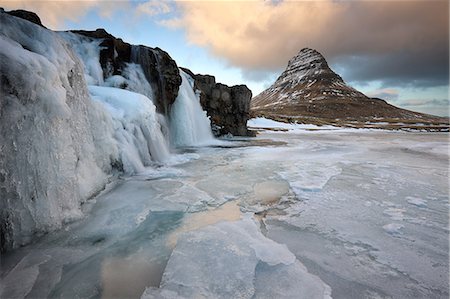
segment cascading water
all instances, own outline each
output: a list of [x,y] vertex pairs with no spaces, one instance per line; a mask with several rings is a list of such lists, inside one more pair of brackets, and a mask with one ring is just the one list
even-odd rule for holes
[[178,147],[191,146],[196,146],[210,144],[215,141],[211,128],[210,121],[200,105],[199,95],[194,90],[194,81],[190,76],[180,69],[180,74],[182,78],[182,83],[180,87],[178,95],[170,111],[170,121],[171,139],[173,144]]

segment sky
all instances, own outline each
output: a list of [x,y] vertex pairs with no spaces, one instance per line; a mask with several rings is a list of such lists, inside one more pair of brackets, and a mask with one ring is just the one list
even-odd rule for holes
[[332,69],[340,75],[348,84],[370,96],[382,98],[395,105],[406,109],[443,116],[449,116],[449,0],[443,0],[314,0],[292,1],[274,0],[270,1],[180,1],[84,0],[78,1],[0,0],[0,6],[7,10],[26,9],[37,13],[46,27],[55,30],[81,29],[90,30],[101,28],[131,44],[140,44],[165,49],[179,66],[190,68],[195,73],[215,75],[217,81],[228,85],[245,84],[252,90],[254,96],[272,84],[285,68],[289,59],[294,56],[304,47],[314,48],[324,55]]

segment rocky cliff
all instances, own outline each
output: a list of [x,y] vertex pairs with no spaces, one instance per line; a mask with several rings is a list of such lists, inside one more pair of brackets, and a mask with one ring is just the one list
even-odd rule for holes
[[247,121],[250,116],[250,103],[252,96],[251,90],[245,85],[238,85],[230,87],[224,84],[216,83],[214,76],[209,75],[193,74],[190,70],[183,68],[195,81],[195,87],[201,91],[200,96],[200,101],[203,108],[207,113],[211,120],[213,131],[216,136],[224,135],[229,133],[236,136],[252,136],[252,132],[247,129]]
[[294,57],[290,59],[285,70],[270,87],[252,99],[251,106],[253,114],[275,118],[291,120],[320,118],[325,123],[338,119],[369,120],[375,118],[386,118],[421,120],[434,118],[430,116],[402,109],[389,104],[383,100],[369,97],[347,85],[339,75],[332,71],[324,57],[316,50],[304,48]]

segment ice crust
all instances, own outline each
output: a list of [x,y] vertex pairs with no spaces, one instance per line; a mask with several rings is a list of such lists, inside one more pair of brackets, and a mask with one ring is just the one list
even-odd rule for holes
[[275,297],[280,298],[328,298],[330,294],[330,288],[317,277],[308,273],[306,269],[285,246],[274,242],[263,236],[254,220],[247,213],[242,220],[231,222],[221,222],[196,231],[184,233],[179,239],[166,267],[160,288],[147,288],[141,298],[145,299],[156,298],[255,298],[271,298]]

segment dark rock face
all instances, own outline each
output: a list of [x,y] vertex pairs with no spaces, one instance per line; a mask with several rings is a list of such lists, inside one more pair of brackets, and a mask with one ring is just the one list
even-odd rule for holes
[[213,131],[216,136],[228,134],[239,136],[254,136],[247,128],[247,120],[249,119],[250,103],[252,95],[251,90],[244,85],[239,85],[230,87],[220,83],[215,83],[215,76],[197,74],[195,76],[189,69],[182,69],[195,79],[195,87],[201,91],[200,97],[200,101],[203,108],[207,113],[211,120]]
[[105,78],[114,75],[120,75],[125,63],[135,63],[140,64],[148,81],[151,84],[154,94],[156,108],[159,113],[167,114],[176,98],[178,94],[178,89],[182,82],[176,62],[170,57],[168,53],[158,48],[152,48],[140,45],[136,46],[128,44],[121,39],[115,37],[108,33],[103,29],[98,29],[94,31],[71,31],[74,33],[96,39],[104,39],[99,45],[103,48],[100,52],[100,63],[102,67]]
[[177,64],[169,55],[168,53],[158,48],[152,48],[140,45],[131,47],[131,62],[139,64],[142,66],[144,73],[152,88],[155,94],[156,104],[158,112],[167,115],[178,94],[179,87],[182,81]]
[[[41,22],[40,18],[39,17],[36,13],[24,10],[14,10],[6,12],[6,13],[13,16],[21,18],[46,28]],[[3,10],[1,7],[0,10]]]

